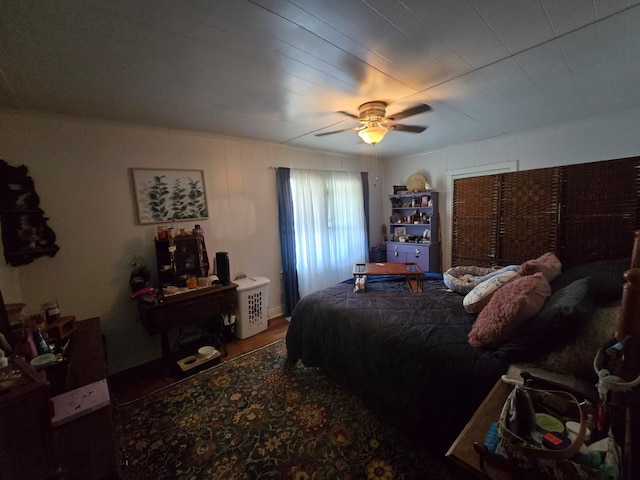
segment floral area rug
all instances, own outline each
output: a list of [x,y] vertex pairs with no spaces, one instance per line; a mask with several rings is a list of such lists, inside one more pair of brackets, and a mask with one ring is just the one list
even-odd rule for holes
[[444,461],[415,446],[388,424],[382,422],[356,397],[346,389],[334,384],[321,370],[287,362],[285,341],[279,341],[255,351],[228,361],[142,398],[115,408],[116,427],[123,461],[128,465],[122,471],[123,479],[290,479],[294,480],[329,479],[428,479],[437,480],[459,478],[450,474]]

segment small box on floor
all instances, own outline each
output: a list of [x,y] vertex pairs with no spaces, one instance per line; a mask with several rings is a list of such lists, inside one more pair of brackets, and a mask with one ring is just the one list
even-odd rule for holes
[[197,353],[184,358],[177,361],[178,366],[183,374],[188,375],[195,373],[219,364],[221,360],[221,355],[219,351],[214,348],[212,353],[208,355],[202,355]]

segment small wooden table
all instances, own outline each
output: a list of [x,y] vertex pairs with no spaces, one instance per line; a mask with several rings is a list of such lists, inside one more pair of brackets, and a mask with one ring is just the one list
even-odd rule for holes
[[421,293],[423,290],[423,272],[419,266],[415,263],[409,262],[402,263],[398,262],[389,262],[385,263],[358,263],[354,265],[353,272],[354,281],[358,277],[363,275],[370,276],[401,275],[405,277],[410,290],[414,293]]
[[[237,284],[231,283],[225,286],[220,285],[205,287],[201,287],[185,292],[164,297],[164,302],[156,304],[147,304],[142,301],[138,302],[140,318],[142,323],[150,334],[160,333],[162,355],[164,360],[170,362],[172,354],[168,334],[170,329],[187,325],[198,325],[223,313],[231,314],[235,312],[237,304]],[[226,349],[221,336],[222,348],[226,355]]]
[[[498,421],[501,411],[506,400],[513,387],[499,379],[492,389],[448,450],[446,457],[465,471],[478,478],[497,480],[517,480],[524,477],[523,471],[514,465],[509,465],[508,460],[504,463],[493,461],[481,461],[480,455],[473,445],[477,444],[483,446],[485,438],[491,424]],[[635,399],[630,399],[633,410],[631,414],[631,421],[627,419],[619,419],[624,422],[620,429],[620,435],[624,437],[625,441],[629,440],[631,445],[629,449],[623,449],[622,456],[623,462],[622,479],[629,480],[637,478],[638,466],[638,448],[631,435],[637,435],[637,427],[640,422],[640,417],[635,406],[639,404],[638,400],[640,392],[634,392]],[[526,472],[526,478],[537,478],[533,472]],[[618,444],[622,446],[621,439],[617,438]]]
[[479,478],[490,478],[494,480],[515,480],[516,478],[513,473],[489,462],[484,462],[484,469],[480,457],[474,446],[474,442],[482,445],[491,424],[498,421],[501,411],[506,400],[513,387],[499,379],[478,409],[446,453],[446,457],[469,473]]

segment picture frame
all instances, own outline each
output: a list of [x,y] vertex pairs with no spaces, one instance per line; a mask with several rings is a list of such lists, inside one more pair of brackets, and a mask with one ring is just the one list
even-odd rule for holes
[[406,227],[395,227],[394,232],[395,238],[397,239],[401,237],[406,237]]
[[150,224],[192,220],[208,219],[208,209],[203,170],[162,169],[140,168],[132,168],[131,170],[138,220],[139,224]]
[[402,193],[406,193],[407,191],[407,187],[404,185],[394,185],[393,187],[394,195],[396,195]]

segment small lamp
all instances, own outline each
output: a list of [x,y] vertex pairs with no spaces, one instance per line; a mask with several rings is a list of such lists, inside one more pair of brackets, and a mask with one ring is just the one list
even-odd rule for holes
[[388,128],[381,126],[377,123],[373,123],[372,125],[367,127],[363,129],[358,132],[359,137],[367,144],[374,145],[380,142],[384,137],[388,131]]

